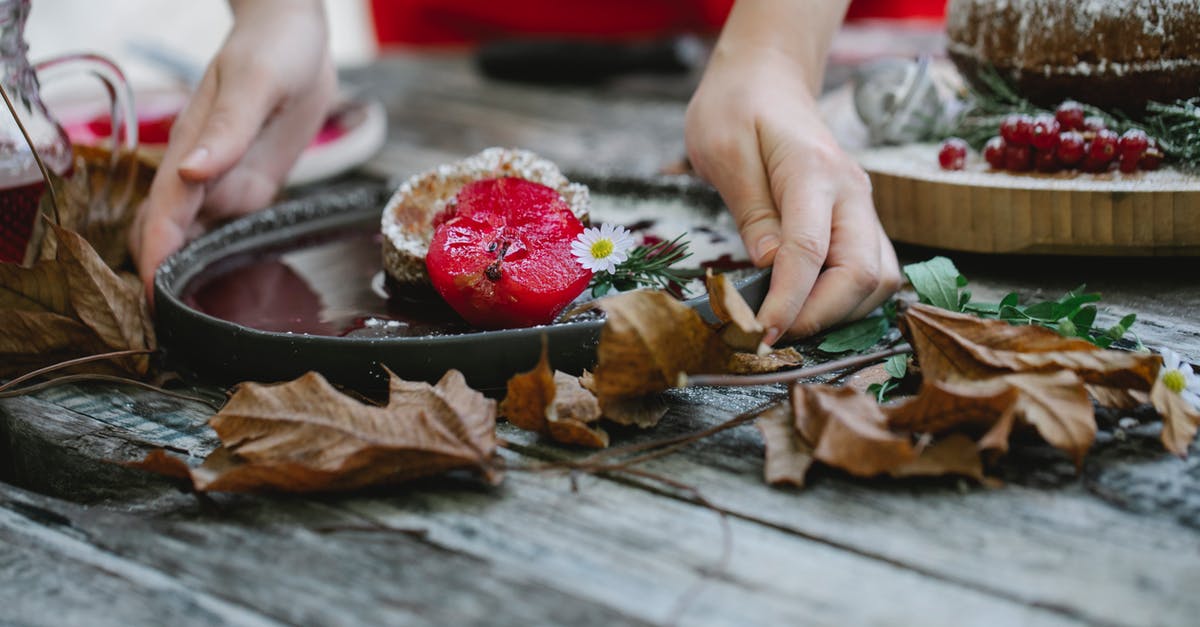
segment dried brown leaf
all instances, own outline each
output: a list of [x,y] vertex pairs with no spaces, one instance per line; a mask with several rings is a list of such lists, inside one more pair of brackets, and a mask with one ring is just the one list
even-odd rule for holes
[[710,305],[713,312],[722,325],[718,333],[724,343],[735,350],[755,354],[766,353],[766,347],[761,343],[766,331],[763,325],[757,320],[753,311],[733,285],[732,281],[724,274],[714,274],[710,268],[705,276]]
[[[0,357],[0,376],[8,376],[75,357],[111,351],[154,348],[155,342],[152,322],[140,286],[134,281],[127,281],[104,264],[87,242],[76,233],[50,226],[51,239],[58,243],[55,259],[37,261],[30,268],[0,263]],[[144,356],[122,358],[113,362],[96,362],[72,371],[120,372],[144,375],[149,369],[149,359]]]
[[981,379],[1014,372],[1049,372],[1067,370],[1074,372],[1087,383],[1125,389],[1149,390],[1155,379],[1158,361],[1154,355],[1101,349],[1081,339],[1063,337],[1054,331],[1035,325],[1014,326],[1002,321],[983,319],[922,304],[908,305],[898,320],[900,328],[913,347],[925,378],[934,380]]
[[[501,475],[495,464],[495,403],[467,386],[460,372],[451,370],[435,385],[403,381],[392,375],[390,383],[391,399],[386,407],[365,404],[337,391],[321,375],[312,372],[288,383],[269,385],[244,383],[211,422],[223,444],[198,467],[187,470],[197,490],[246,492],[259,491],[307,492],[344,490],[394,483],[456,469],[471,469],[481,472],[489,481],[498,482]],[[139,466],[173,476],[179,476],[180,465],[164,463],[152,455]]]
[[1150,402],[1149,394],[1143,391],[1130,390],[1093,385],[1087,385],[1086,388],[1089,394],[1100,406],[1123,410],[1132,410]]
[[1161,440],[1165,448],[1170,452],[1182,458],[1186,458],[1190,447],[1200,426],[1200,412],[1179,394],[1167,387],[1162,380],[1157,380],[1150,394],[1151,401],[1162,418],[1163,424]]
[[784,402],[771,407],[756,419],[756,425],[763,436],[765,447],[764,479],[771,485],[791,485],[803,488],[806,475],[814,460],[812,447],[800,434],[795,425],[795,415],[789,402]]
[[513,376],[508,382],[507,393],[499,408],[500,414],[517,427],[546,435],[558,442],[602,449],[608,445],[608,435],[602,430],[588,425],[601,417],[600,407],[595,395],[583,388],[579,379],[565,373],[551,371],[546,347],[544,345],[540,360],[533,370]]
[[992,483],[984,474],[983,464],[977,444],[964,434],[956,433],[938,440],[921,451],[915,459],[888,471],[894,477],[927,477],[951,475],[958,475],[971,478],[982,483]]
[[723,368],[731,352],[717,340],[713,331],[694,310],[664,292],[643,290],[616,295],[598,301],[598,306],[607,313],[597,350],[598,362],[594,372],[596,392],[601,399],[610,398],[634,397],[663,391],[677,385],[684,374],[718,371]]
[[800,366],[804,361],[803,355],[793,347],[787,347],[774,350],[764,355],[749,353],[736,353],[731,356],[727,368],[728,372],[734,374],[758,374],[772,372]]
[[669,405],[660,393],[637,397],[599,397],[602,414],[604,418],[621,425],[632,425],[644,429],[656,426],[669,410]]
[[872,476],[887,472],[914,459],[917,455],[907,436],[892,432],[887,425],[887,419],[874,399],[849,388],[820,385],[795,384],[790,391],[797,429],[803,439],[813,444],[815,458],[826,464],[840,468],[857,476]]
[[1062,370],[1052,373],[1011,374],[980,380],[939,381],[926,379],[917,395],[902,403],[885,409],[891,428],[939,434],[962,429],[971,430],[986,429],[987,433],[981,441],[981,448],[1007,449],[1008,436],[1016,419],[1033,427],[1048,443],[1066,452],[1078,466],[1094,440],[1096,429],[1094,411],[1082,382],[1073,372]]

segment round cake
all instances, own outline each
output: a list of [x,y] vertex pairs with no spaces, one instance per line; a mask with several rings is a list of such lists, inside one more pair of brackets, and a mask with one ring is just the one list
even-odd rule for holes
[[950,0],[947,7],[948,52],[962,74],[976,85],[989,67],[1013,82],[1020,94],[1036,104],[1049,107],[1071,98],[1105,109],[1137,113],[1150,101],[1169,101],[1200,96],[1200,0]]

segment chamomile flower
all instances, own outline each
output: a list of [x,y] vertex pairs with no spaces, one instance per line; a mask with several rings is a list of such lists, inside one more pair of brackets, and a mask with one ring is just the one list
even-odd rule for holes
[[632,234],[624,227],[604,224],[598,228],[592,227],[582,232],[571,245],[571,251],[580,265],[594,273],[605,272],[612,273],[618,265],[625,261],[634,245]]
[[1193,370],[1191,365],[1183,361],[1179,355],[1169,348],[1164,348],[1160,351],[1163,361],[1163,365],[1159,372],[1159,378],[1167,389],[1179,395],[1195,408],[1200,409],[1200,377]]

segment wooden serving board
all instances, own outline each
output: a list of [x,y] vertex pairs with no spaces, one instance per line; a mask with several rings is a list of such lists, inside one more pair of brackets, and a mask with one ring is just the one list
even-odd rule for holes
[[856,154],[872,180],[876,207],[886,231],[897,241],[933,247],[973,252],[1132,256],[1200,255],[1200,177],[1173,170],[1164,170],[1126,175],[1116,172],[1097,175],[1072,172],[1053,174],[1016,174],[993,171],[974,153],[964,171],[944,171],[938,165],[936,143],[866,149]]

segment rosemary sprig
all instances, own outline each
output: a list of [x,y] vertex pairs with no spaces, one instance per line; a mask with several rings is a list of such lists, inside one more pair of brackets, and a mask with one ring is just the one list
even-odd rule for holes
[[659,242],[650,246],[644,245],[638,246],[631,250],[627,259],[616,267],[613,272],[597,272],[590,283],[593,297],[600,297],[613,290],[623,291],[646,287],[679,292],[689,280],[702,275],[702,271],[695,269],[682,269],[671,267],[693,255],[688,249],[689,244],[682,234],[671,240]]

